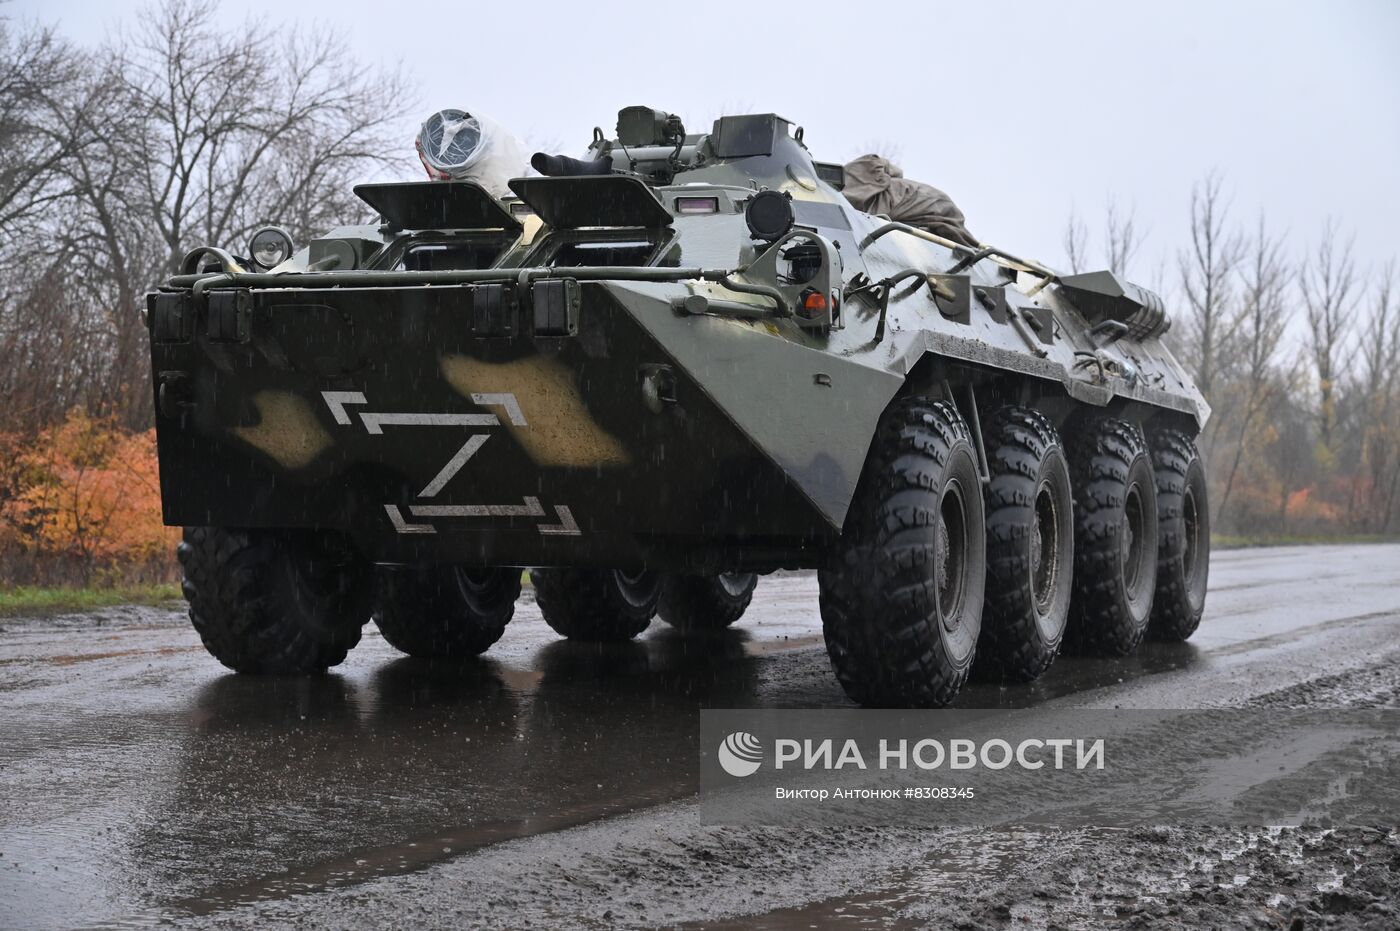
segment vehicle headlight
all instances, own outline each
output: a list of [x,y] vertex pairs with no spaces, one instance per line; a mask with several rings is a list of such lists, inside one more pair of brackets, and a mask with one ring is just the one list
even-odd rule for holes
[[293,245],[290,235],[285,231],[276,227],[267,227],[256,232],[252,237],[249,244],[249,253],[252,260],[262,269],[270,269],[280,264],[292,255]]

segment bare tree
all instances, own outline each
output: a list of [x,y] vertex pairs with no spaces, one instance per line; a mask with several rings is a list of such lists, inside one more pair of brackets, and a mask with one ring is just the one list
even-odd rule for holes
[[90,136],[64,119],[68,100],[82,92],[88,74],[86,54],[56,37],[52,29],[36,27],[15,30],[0,17],[0,262],[4,270],[0,283],[0,429],[28,428],[61,417],[69,407],[101,399],[97,388],[106,371],[106,344],[95,337],[90,296],[66,287],[71,253],[55,245],[49,230],[72,202],[73,188],[65,166],[90,143]]
[[1242,256],[1242,242],[1239,235],[1228,228],[1228,206],[1223,198],[1221,177],[1212,173],[1192,188],[1190,247],[1177,255],[1180,280],[1186,298],[1188,314],[1184,327],[1187,352],[1191,355],[1196,383],[1208,399],[1215,396],[1216,379],[1224,350],[1232,338],[1236,322],[1232,307],[1231,283]]
[[1300,280],[1307,325],[1308,347],[1316,376],[1319,403],[1316,415],[1320,442],[1329,453],[1334,452],[1338,420],[1337,402],[1339,390],[1339,379],[1349,364],[1353,350],[1347,344],[1356,304],[1354,292],[1357,282],[1353,257],[1353,238],[1341,243],[1334,222],[1329,219],[1324,226],[1321,240],[1304,267]]
[[1262,414],[1279,383],[1274,374],[1276,358],[1285,335],[1290,314],[1287,296],[1292,277],[1282,256],[1282,240],[1269,234],[1262,213],[1254,234],[1246,244],[1241,265],[1241,304],[1238,323],[1243,405],[1238,418],[1234,454],[1215,506],[1217,515],[1224,514],[1242,463]]
[[30,27],[15,34],[6,20],[0,18],[0,236],[9,241],[28,222],[67,193],[57,168],[82,142],[82,137],[55,118],[60,101],[71,91],[81,75],[81,55],[73,47],[57,38],[51,28]]
[[39,250],[27,257],[12,256],[6,265],[6,277],[19,283],[0,305],[0,400],[0,431],[32,431],[35,426],[58,421],[73,407],[99,411],[108,409],[105,387],[110,381],[111,358],[107,322],[91,290],[76,283],[67,272],[69,258],[62,253],[52,257]]
[[62,119],[82,130],[89,143],[60,162],[75,203],[49,230],[59,248],[74,258],[71,274],[101,295],[109,331],[112,363],[108,396],[132,427],[149,421],[145,333],[139,315],[143,293],[165,273],[176,271],[183,255],[195,245],[212,244],[239,250],[255,227],[277,222],[299,239],[362,212],[351,192],[352,183],[386,163],[397,146],[387,135],[401,109],[404,86],[398,73],[378,74],[356,64],[338,35],[311,28],[277,34],[259,21],[233,33],[217,26],[211,0],[169,0],[143,13],[135,30],[104,47],[91,65],[86,93],[73,96]]
[[1365,481],[1365,500],[1360,511],[1369,530],[1384,531],[1390,524],[1400,480],[1400,400],[1396,397],[1400,382],[1400,309],[1395,298],[1395,267],[1393,259],[1380,274],[1370,314],[1363,331],[1359,349],[1361,389],[1361,441],[1359,470]]
[[[1284,381],[1284,389],[1273,394],[1271,409],[1267,416],[1274,438],[1267,451],[1277,490],[1277,510],[1274,526],[1275,533],[1286,534],[1295,528],[1290,522],[1289,506],[1295,494],[1306,486],[1310,479],[1316,476],[1317,464],[1311,448],[1314,433],[1311,412],[1304,409],[1294,401],[1294,393],[1303,386],[1300,380]],[[1300,371],[1304,366],[1294,366],[1294,371]]]
[[[1129,265],[1141,246],[1142,238],[1136,225],[1135,210],[1129,208],[1125,213],[1114,198],[1110,198],[1105,206],[1104,225],[1104,262],[1109,269],[1120,274],[1126,274]],[[1077,212],[1072,210],[1062,233],[1061,241],[1070,271],[1075,274],[1090,270],[1090,250],[1091,236],[1087,226]]]
[[[232,34],[216,26],[213,0],[169,0],[144,16],[135,32],[110,50],[122,96],[147,143],[134,165],[135,179],[168,252],[167,267],[176,271],[181,255],[195,242],[236,245],[258,225],[272,221],[325,225],[348,203],[350,180],[384,161],[394,145],[386,135],[404,88],[397,74],[377,75],[356,64],[339,36],[320,30],[291,30],[280,37],[260,21]],[[304,235],[313,229],[304,227],[291,232]]]
[[1106,259],[1110,270],[1126,276],[1128,272],[1128,267],[1141,245],[1141,235],[1136,226],[1135,218],[1136,210],[1130,207],[1125,213],[1117,204],[1116,200],[1110,199],[1106,207],[1105,226]]
[[1072,209],[1062,235],[1062,243],[1071,273],[1078,274],[1087,270],[1088,230],[1080,217]]

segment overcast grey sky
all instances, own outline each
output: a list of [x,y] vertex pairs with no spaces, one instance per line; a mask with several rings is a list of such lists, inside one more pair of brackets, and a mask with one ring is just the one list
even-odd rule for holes
[[[619,107],[641,103],[679,113],[694,132],[719,112],[776,111],[805,126],[807,143],[818,158],[843,161],[878,143],[896,150],[907,175],[944,187],[964,209],[977,236],[1059,264],[1064,220],[1074,207],[1097,228],[1107,197],[1134,207],[1149,236],[1133,270],[1144,283],[1175,271],[1169,254],[1185,239],[1191,185],[1213,168],[1225,176],[1237,221],[1251,223],[1262,208],[1298,249],[1316,236],[1328,214],[1355,236],[1362,267],[1376,267],[1400,247],[1400,0],[1339,0],[1335,2],[771,3],[704,0],[666,3],[508,2],[440,4],[351,0],[241,0],[224,4],[222,14],[233,29],[251,15],[285,23],[330,22],[344,29],[353,49],[368,61],[402,62],[420,90],[419,104],[405,116],[403,176],[418,176],[411,135],[428,111],[449,105],[482,111],[533,140],[556,140],[576,154],[597,124],[611,132]],[[94,42],[141,7],[143,0],[18,0],[7,7],[14,16],[53,21],[77,41]]]

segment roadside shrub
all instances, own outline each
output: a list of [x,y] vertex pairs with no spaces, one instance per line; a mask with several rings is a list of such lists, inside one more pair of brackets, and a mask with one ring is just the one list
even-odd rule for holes
[[28,439],[13,435],[0,435],[0,453],[5,457],[0,479],[0,571],[10,583],[55,584],[78,582],[85,585],[172,579],[172,554],[179,530],[162,526],[154,429],[134,433],[121,429],[112,418],[94,417],[76,408],[60,423]]

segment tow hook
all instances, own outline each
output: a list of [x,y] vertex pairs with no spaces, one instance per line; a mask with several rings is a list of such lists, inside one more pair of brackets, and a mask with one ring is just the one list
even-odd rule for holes
[[641,375],[641,391],[644,404],[653,414],[662,414],[668,407],[677,404],[675,376],[671,366],[662,364],[645,364],[640,367]]
[[158,394],[158,405],[161,415],[169,420],[182,418],[186,410],[194,406],[192,383],[188,373],[180,371],[160,372]]

